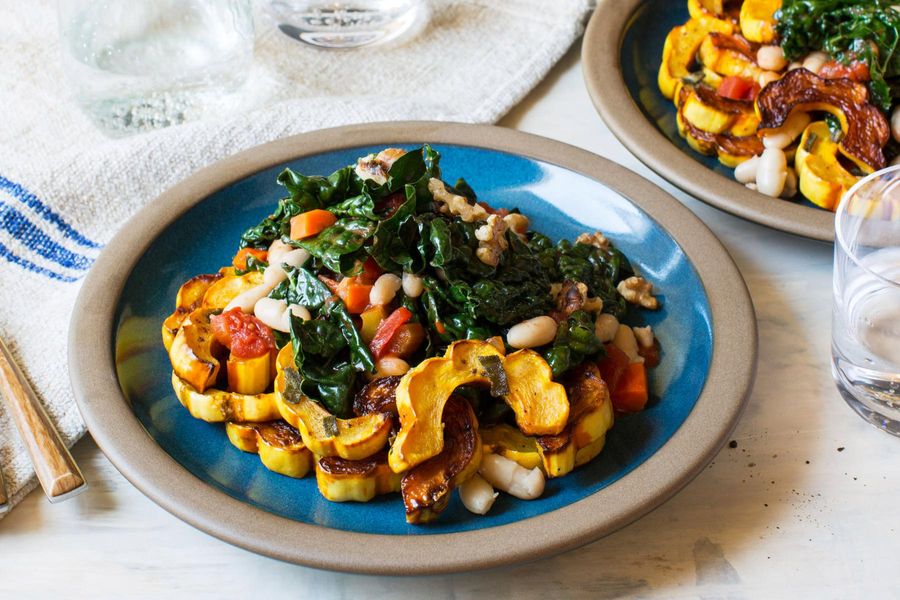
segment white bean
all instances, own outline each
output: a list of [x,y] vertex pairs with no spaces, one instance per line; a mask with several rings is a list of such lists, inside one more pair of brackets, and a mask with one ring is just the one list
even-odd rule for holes
[[765,45],[760,47],[757,53],[757,63],[762,68],[771,71],[781,71],[787,64],[784,53],[781,47],[776,45]]
[[751,182],[751,183],[744,184],[746,188],[753,191],[759,191],[755,182]]
[[402,275],[402,288],[405,295],[411,298],[417,298],[424,292],[424,286],[422,278],[413,274],[404,272]]
[[638,347],[636,338],[632,329],[625,325],[620,324],[613,339],[612,343],[628,357],[631,363],[643,362],[643,358],[638,353]]
[[809,54],[802,63],[802,66],[813,73],[818,74],[822,67],[831,58],[828,54],[820,51],[816,51]]
[[518,498],[527,500],[537,498],[543,493],[545,482],[544,474],[536,467],[530,470],[523,467],[514,461],[495,454],[487,454],[483,457],[479,471],[486,481],[496,488],[506,492]]
[[288,328],[283,328],[283,317],[287,311],[287,305],[285,301],[271,298],[266,296],[258,300],[254,306],[253,314],[266,325],[274,329],[287,332]]
[[780,79],[780,75],[772,71],[762,71],[759,76],[757,82],[761,88],[765,88],[769,84]]
[[284,310],[279,319],[278,327],[273,326],[273,328],[283,332],[289,332],[291,324],[291,315],[296,316],[305,321],[311,319],[311,314],[305,307],[297,304],[292,304]]
[[390,355],[378,359],[375,364],[376,369],[375,378],[391,376],[398,376],[403,375],[412,368],[406,361],[396,356]]
[[893,110],[890,123],[891,127],[891,132],[894,140],[900,142],[900,106],[896,106]]
[[790,71],[798,69],[803,67],[802,63],[798,61],[791,62],[788,66],[787,70]]
[[304,249],[300,248],[298,249],[294,249],[281,256],[280,259],[279,265],[288,265],[295,268],[301,267],[310,257],[309,252]]
[[280,264],[269,264],[264,271],[263,276],[263,283],[271,288],[275,286],[283,280],[287,278],[287,274]]
[[794,197],[798,191],[798,178],[794,168],[788,168],[783,191],[779,197],[786,199]]
[[401,287],[401,279],[396,275],[389,273],[383,273],[375,282],[370,292],[369,300],[372,305],[385,305],[390,303],[394,298],[397,292]]
[[607,313],[602,313],[597,316],[595,323],[595,334],[602,343],[606,343],[612,341],[619,326],[619,322],[615,316]]
[[787,163],[785,154],[782,150],[774,148],[767,148],[761,156],[757,174],[757,187],[758,191],[766,195],[776,198],[780,196],[784,189],[787,175]]
[[765,134],[762,139],[765,148],[770,148],[783,149],[789,146],[795,139],[801,135],[811,120],[811,118],[808,113],[800,111],[794,111],[786,120],[782,126]]
[[239,294],[228,303],[224,309],[225,312],[238,306],[244,313],[253,313],[255,305],[260,299],[268,295],[274,286],[263,283],[243,292]]
[[279,239],[275,239],[269,247],[268,251],[267,260],[270,263],[279,264],[278,260],[283,256],[294,249],[292,246],[283,242]]
[[739,164],[735,169],[735,176],[736,180],[742,183],[748,183],[755,182],[759,161],[759,157],[754,155],[753,157]]
[[537,347],[550,343],[555,338],[558,326],[556,321],[552,318],[548,316],[539,316],[519,323],[510,328],[507,334],[507,342],[511,347],[520,349]]
[[461,485],[459,489],[460,497],[465,507],[472,513],[484,515],[489,511],[499,494],[495,492],[492,486],[479,475],[476,474]]
[[650,325],[643,327],[633,327],[632,329],[639,347],[644,348],[652,348],[654,345],[654,334]]

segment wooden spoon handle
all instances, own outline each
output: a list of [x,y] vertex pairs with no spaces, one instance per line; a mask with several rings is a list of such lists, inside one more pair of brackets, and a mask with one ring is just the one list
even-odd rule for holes
[[2,339],[0,339],[0,394],[5,398],[8,410],[33,463],[38,478],[46,494],[51,502],[61,501],[85,489],[86,485],[82,474],[60,437],[35,393],[25,378]]

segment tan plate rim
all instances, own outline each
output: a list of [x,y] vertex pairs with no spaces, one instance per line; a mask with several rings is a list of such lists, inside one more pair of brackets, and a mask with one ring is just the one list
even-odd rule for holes
[[[385,575],[427,574],[475,570],[536,559],[589,543],[637,519],[668,499],[700,472],[726,441],[747,401],[756,372],[757,334],[754,310],[743,279],[724,247],[696,216],[661,189],[623,167],[578,148],[544,138],[498,127],[434,122],[408,122],[359,125],[323,130],[282,139],[234,155],[195,173],[140,210],[109,243],[86,278],[73,313],[69,339],[70,377],[78,405],[95,441],[123,475],[156,503],[190,524],[222,540],[274,558],[318,568]],[[536,517],[501,526],[460,533],[413,536],[362,534],[301,523],[269,513],[233,498],[198,479],[162,450],[143,428],[124,398],[116,376],[113,344],[116,306],[126,279],[145,249],[167,226],[208,195],[254,173],[299,157],[347,147],[423,142],[481,147],[521,155],[558,165],[595,179],[631,199],[667,230],[685,251],[706,287],[713,321],[713,348],[709,376],[697,403],[682,426],[653,456],[613,484],[580,501]]]
[[677,147],[648,120],[633,99],[624,81],[621,70],[621,47],[624,31],[636,10],[645,0],[600,0],[585,32],[581,51],[583,76],[593,104],[614,135],[641,161],[672,184],[702,201],[728,213],[765,226],[819,241],[832,242],[834,238],[834,214],[828,211],[770,198],[708,168]]

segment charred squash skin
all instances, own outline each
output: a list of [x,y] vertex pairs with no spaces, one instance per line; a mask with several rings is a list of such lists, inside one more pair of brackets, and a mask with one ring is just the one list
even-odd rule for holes
[[168,353],[180,327],[189,314],[200,307],[204,294],[213,283],[223,276],[220,274],[201,274],[190,279],[180,287],[176,297],[176,309],[162,324],[162,334],[164,345]]
[[294,478],[303,478],[311,470],[314,458],[311,452],[306,448],[298,431],[282,420],[262,423],[248,423],[230,422],[226,424],[226,431],[229,439],[234,446],[245,452],[258,454],[263,465],[271,471]]
[[220,362],[216,355],[218,345],[214,338],[210,318],[215,310],[201,308],[192,311],[182,323],[169,348],[170,361],[176,375],[188,383],[200,393],[215,385],[220,369]]
[[208,422],[260,422],[276,420],[280,418],[274,394],[270,393],[251,395],[239,394],[213,388],[207,389],[201,392],[173,372],[172,379],[173,388],[181,404],[186,407],[193,417]]
[[371,381],[354,396],[353,409],[355,416],[361,416],[373,413],[386,413],[397,417],[396,391],[401,379],[401,376],[388,376]]
[[447,506],[453,489],[465,481],[476,472],[481,463],[482,446],[475,414],[468,402],[461,397],[453,396],[447,402],[443,412],[444,446],[442,452],[405,473],[401,482],[401,492],[405,506],[407,522],[414,524],[426,523],[435,519]]
[[[678,110],[676,115],[679,131],[693,149],[707,155],[718,156],[721,163],[732,167],[763,152],[764,148],[762,141],[755,133],[755,127],[737,127],[741,120],[747,117],[753,117],[752,103],[726,99],[721,97],[708,86],[699,85],[694,87],[682,86],[679,92]],[[721,133],[714,133],[698,128],[685,117],[684,108],[687,100],[693,94],[699,102],[725,114],[731,114],[734,118],[728,131]],[[754,131],[747,135],[735,135],[732,131],[747,129]],[[756,122],[755,117],[750,125]]]
[[755,105],[760,120],[759,133],[764,136],[767,131],[781,127],[793,111],[824,111],[832,114],[840,120],[844,136],[840,143],[840,151],[867,173],[883,168],[886,162],[882,149],[890,139],[890,125],[879,109],[868,103],[868,91],[866,86],[848,79],[824,79],[804,68],[788,71],[781,79],[767,85],[758,96]]
[[372,456],[357,460],[349,460],[334,456],[318,458],[315,467],[318,488],[325,498],[334,502],[345,502],[349,501],[366,502],[378,495],[401,491],[401,475],[393,473],[388,464],[386,451],[381,451]]

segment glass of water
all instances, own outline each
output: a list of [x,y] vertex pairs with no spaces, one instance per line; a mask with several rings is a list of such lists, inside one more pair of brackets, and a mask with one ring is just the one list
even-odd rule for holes
[[832,370],[841,394],[854,410],[871,423],[900,437],[900,166],[895,166],[875,173],[861,180],[843,198],[836,215],[836,234],[834,254],[832,347]]
[[118,136],[167,126],[234,108],[238,102],[238,91],[246,79],[253,56],[254,33],[251,0],[59,0],[58,7],[63,64],[78,102],[91,118],[108,134]]
[[379,44],[398,39],[403,34],[409,34],[425,23],[427,11],[424,0],[270,0],[269,9],[281,31],[291,37],[315,46],[331,48],[351,48]]

